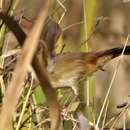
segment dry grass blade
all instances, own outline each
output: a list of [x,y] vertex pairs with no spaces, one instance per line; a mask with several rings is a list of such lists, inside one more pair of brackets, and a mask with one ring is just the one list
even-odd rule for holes
[[19,118],[18,123],[16,127],[16,130],[19,130],[20,129],[20,125],[24,114],[26,109],[27,103],[29,99],[29,95],[30,96],[33,85],[33,77],[32,77],[30,86],[29,87],[26,98],[25,97],[25,101],[22,107],[22,110]]
[[110,92],[111,89],[117,74],[119,66],[124,54],[125,49],[127,45],[128,41],[130,37],[130,35],[128,35],[125,43],[124,46],[122,53],[121,52],[120,58],[115,68],[115,70],[113,74],[112,79],[108,88],[104,101],[101,109],[98,117],[95,129],[97,129],[100,122],[101,118],[103,112],[108,99]]
[[13,77],[12,81],[8,87],[7,91],[6,92],[4,100],[0,117],[0,130],[10,130],[12,127],[12,122],[11,124],[13,113],[14,115],[16,105],[21,94],[22,83],[26,74],[28,67],[31,62],[33,58],[33,56],[37,47],[38,42],[42,29],[42,28],[44,24],[45,19],[47,15],[50,3],[48,0],[47,3],[41,11],[34,26],[28,36],[26,40],[25,41],[24,45],[22,49],[21,55],[16,65],[16,66]]
[[[61,122],[59,121],[61,121],[60,118],[60,110],[59,103],[58,103],[56,98],[54,89],[50,86],[52,86],[49,81],[49,77],[48,76],[47,71],[44,66],[39,59],[37,55],[34,58],[32,65],[33,65],[35,71],[42,86],[43,91],[44,91],[47,96],[46,98],[47,98],[49,109],[51,120],[51,130],[62,130]],[[34,66],[37,64],[39,66]]]
[[[50,115],[51,119],[51,129],[54,130],[62,129],[60,124],[61,124],[60,121],[61,121],[60,118],[60,108],[59,104],[55,95],[55,92],[51,86],[52,86],[49,81],[48,75],[46,70],[44,66],[44,63],[42,62],[40,56],[39,58],[39,54],[36,53],[32,63],[33,69],[34,69],[37,76],[41,84],[42,89],[44,92],[46,96],[49,108]],[[23,46],[23,43],[26,37],[26,34],[24,32],[17,23],[17,22],[12,19],[14,18],[9,17],[9,16],[2,12],[0,12],[0,17],[8,27],[13,33],[16,37],[21,46]],[[45,37],[46,33],[44,36]],[[46,42],[48,43],[47,40]],[[44,55],[43,57],[45,57]]]

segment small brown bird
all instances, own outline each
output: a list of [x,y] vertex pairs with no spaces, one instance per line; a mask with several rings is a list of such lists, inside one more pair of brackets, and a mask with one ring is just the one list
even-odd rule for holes
[[[102,51],[96,52],[86,52],[70,53],[66,53],[60,54],[56,56],[51,60],[51,64],[49,65],[48,66],[48,70],[50,74],[50,78],[53,86],[57,88],[57,87],[61,87],[70,86],[73,88],[73,91],[77,85],[78,85],[79,81],[83,80],[87,77],[85,76],[90,76],[95,72],[100,69],[108,62],[114,58],[118,57],[122,52],[123,50],[122,46],[121,48],[114,48]],[[130,46],[128,46],[125,48],[124,55],[130,55]]]
[[[108,62],[114,58],[118,57],[122,52],[123,51],[123,47],[116,47],[118,48],[114,48],[102,51],[96,52],[87,52],[69,53],[69,52],[56,55],[54,55],[51,57],[49,57],[49,62],[47,65],[48,74],[51,82],[54,88],[65,87],[70,87],[74,88],[77,87],[78,83],[86,78],[86,76],[90,76],[95,72],[100,69]],[[15,21],[7,15],[6,14],[0,13],[0,17],[7,25],[15,35],[21,45],[23,45],[22,44],[26,37],[26,35],[24,32],[17,23],[16,21]],[[60,34],[59,28],[57,24],[48,24],[48,26],[44,26],[47,28],[44,28],[46,33],[43,38],[47,44],[45,47],[49,47],[53,51],[55,42],[57,38]],[[130,46],[126,46],[124,53],[124,55],[130,55]],[[53,29],[50,29],[51,26],[49,25],[53,25]],[[51,43],[53,43],[53,46],[51,46]],[[45,49],[44,47],[43,51]],[[44,56],[43,56],[44,58],[46,57]],[[51,32],[54,31],[53,33]]]

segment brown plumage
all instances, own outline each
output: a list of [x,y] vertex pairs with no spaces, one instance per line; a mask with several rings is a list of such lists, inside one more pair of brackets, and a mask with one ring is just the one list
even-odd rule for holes
[[[114,48],[102,51],[96,52],[87,52],[69,53],[65,53],[49,57],[49,61],[51,61],[47,64],[47,68],[49,75],[50,80],[53,86],[53,87],[57,88],[58,87],[62,87],[67,86],[76,87],[79,82],[79,81],[83,80],[86,76],[90,76],[91,75],[99,69],[101,69],[106,63],[112,59],[117,57],[122,53],[123,49],[124,48],[119,47],[118,48]],[[0,14],[0,18],[4,21],[14,34],[18,40],[21,45],[22,45],[26,37],[26,35],[24,32],[17,23],[17,22],[5,14],[1,13]],[[46,45],[49,49],[49,51],[53,51],[53,49],[55,42],[57,38],[60,34],[60,31],[56,31],[59,30],[60,30],[57,24],[52,25],[57,29],[57,30],[53,29],[54,33],[52,33],[51,29],[48,28],[52,27],[50,25],[47,29],[45,25],[44,31],[48,34],[45,35],[43,32],[44,36],[43,38],[47,44]],[[126,55],[130,55],[130,46],[127,46],[125,49],[124,54]],[[43,55],[44,59],[45,57],[44,52]],[[53,44],[51,47],[51,43]],[[44,47],[43,51],[45,49]],[[51,41],[50,39],[51,37]]]
[[[51,80],[54,87],[59,87],[70,86],[74,88],[79,82],[80,81],[86,78],[86,76],[90,76],[95,72],[100,69],[108,62],[112,59],[117,57],[122,53],[123,49],[124,48],[114,48],[106,50],[97,52],[86,52],[70,53],[66,53],[60,54],[54,57],[51,61],[50,65],[48,65],[48,72],[49,70]],[[124,52],[124,55],[130,55],[130,46],[127,46]]]

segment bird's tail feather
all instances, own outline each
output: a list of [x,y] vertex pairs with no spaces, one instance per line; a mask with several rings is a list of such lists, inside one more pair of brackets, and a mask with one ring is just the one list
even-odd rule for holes
[[[98,66],[102,66],[109,61],[119,56],[119,54],[120,56],[123,50],[123,47],[118,47],[120,48],[114,48],[103,51],[97,52],[97,61],[96,61]],[[130,46],[126,46],[126,47],[123,54],[126,55],[130,55]]]

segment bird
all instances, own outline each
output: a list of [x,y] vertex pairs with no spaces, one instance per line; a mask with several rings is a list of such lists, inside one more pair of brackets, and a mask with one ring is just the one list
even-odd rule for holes
[[[66,87],[66,86],[71,87],[74,91],[75,94],[77,94],[77,90],[75,90],[79,87],[77,87],[80,81],[82,81],[93,74],[95,72],[100,69],[103,70],[103,66],[111,60],[121,55],[122,51],[123,51],[123,47],[116,47],[118,48],[113,48],[101,51],[82,52],[68,52],[56,55],[51,61],[50,65],[48,65],[47,69],[49,73],[50,77],[50,80],[52,84],[55,88]],[[130,45],[126,46],[124,53],[124,55],[130,55]]]
[[[46,67],[50,81],[53,87],[57,89],[57,88],[70,87],[73,89],[75,94],[77,94],[77,90],[74,88],[77,88],[80,81],[82,81],[87,77],[91,76],[95,72],[100,69],[107,63],[113,59],[121,55],[122,51],[123,51],[123,47],[115,47],[117,48],[113,48],[105,50],[100,51],[80,52],[68,52],[57,54],[53,54],[53,56],[46,57],[47,58],[48,58]],[[26,35],[19,25],[18,25],[16,21],[15,21],[7,15],[0,13],[0,18],[4,21],[14,34],[21,45],[22,45],[26,37]],[[46,47],[45,48],[41,50],[45,51],[47,46],[47,48],[48,50],[48,46],[53,51],[56,40],[59,36],[60,35],[60,31],[56,31],[55,33],[48,32],[52,29],[48,29],[53,26],[48,26],[50,27],[45,29],[46,30],[44,31],[48,33],[43,35],[48,37],[44,37],[45,42],[46,44],[46,46],[42,46],[42,47]],[[127,45],[124,51],[124,55],[130,55],[130,45]],[[56,24],[52,25],[55,26],[56,25],[56,28],[59,28],[57,24]],[[44,52],[39,55],[45,55],[45,53],[46,52]],[[51,44],[52,40],[53,42],[52,48],[51,48]],[[48,42],[47,38],[48,39],[50,43],[46,43],[47,42]],[[45,56],[40,56],[43,57],[45,58]],[[55,30],[56,29],[52,30],[55,31]],[[51,39],[48,38],[53,38]]]

